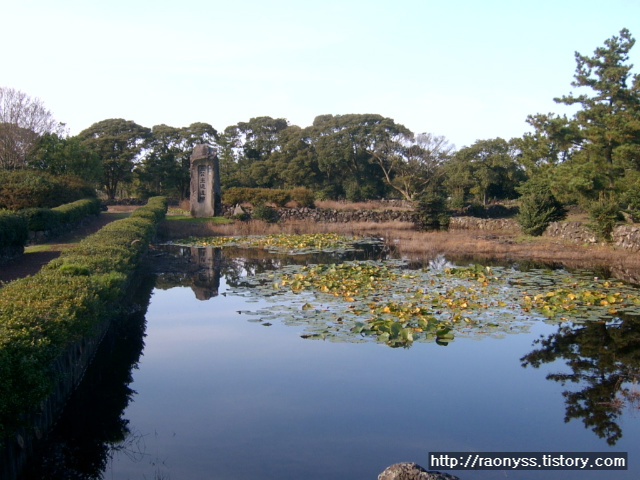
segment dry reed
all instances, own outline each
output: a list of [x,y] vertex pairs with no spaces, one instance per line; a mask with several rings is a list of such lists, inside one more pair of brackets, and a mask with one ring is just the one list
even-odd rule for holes
[[414,261],[427,261],[441,255],[460,261],[491,262],[508,262],[535,261],[561,265],[571,268],[606,269],[615,276],[640,283],[640,254],[606,245],[581,245],[550,237],[522,237],[513,232],[478,230],[457,230],[430,232],[417,231],[412,223],[399,221],[383,223],[364,222],[330,223],[297,220],[277,223],[268,223],[258,220],[226,224],[177,222],[163,222],[159,228],[159,237],[166,240],[189,236],[211,236],[216,235],[235,236],[287,233],[301,234],[308,233],[336,233],[346,235],[381,237],[402,256]]

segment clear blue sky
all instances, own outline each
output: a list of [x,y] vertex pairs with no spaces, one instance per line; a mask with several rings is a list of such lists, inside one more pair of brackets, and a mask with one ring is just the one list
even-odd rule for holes
[[459,148],[481,139],[518,137],[529,129],[525,121],[528,114],[564,111],[552,98],[569,93],[575,68],[574,51],[589,54],[625,27],[639,40],[630,57],[636,73],[640,72],[640,0],[486,0],[482,1],[448,0],[325,0],[317,2],[278,0],[108,0],[0,0],[2,60],[0,86],[16,88],[41,99],[59,121],[66,123],[72,135],[105,118],[124,118],[148,127],[162,123],[178,127],[205,121],[219,130],[255,116],[283,117],[302,128],[311,124],[315,116],[323,114],[377,113],[392,118],[417,133],[428,132],[445,136]]

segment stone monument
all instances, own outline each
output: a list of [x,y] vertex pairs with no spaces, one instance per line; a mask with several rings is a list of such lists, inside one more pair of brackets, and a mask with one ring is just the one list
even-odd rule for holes
[[190,212],[192,217],[208,217],[219,216],[221,213],[221,192],[219,172],[219,163],[216,149],[204,144],[199,144],[195,146],[190,158]]

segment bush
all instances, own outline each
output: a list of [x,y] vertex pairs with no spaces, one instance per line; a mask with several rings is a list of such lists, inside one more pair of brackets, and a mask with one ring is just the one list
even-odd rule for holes
[[519,212],[516,217],[524,234],[535,236],[541,236],[551,222],[559,221],[565,218],[567,212],[563,205],[549,192],[532,192],[521,197]]
[[436,230],[449,228],[450,218],[445,197],[440,192],[429,191],[421,196],[416,206],[416,210],[423,230]]
[[314,193],[311,189],[304,187],[296,187],[290,190],[290,196],[291,200],[297,203],[298,207],[305,208],[315,208],[314,197]]
[[0,209],[19,210],[27,208],[52,208],[84,198],[96,196],[94,189],[81,179],[69,176],[59,177],[42,172],[26,169],[20,170],[0,171]]
[[86,198],[59,206],[52,209],[54,211],[60,216],[61,223],[75,223],[90,215],[99,216],[101,209],[101,202],[96,198]]
[[31,231],[44,231],[53,229],[61,224],[60,216],[54,210],[47,208],[28,208],[20,211],[19,214],[25,217],[28,223],[28,229]]
[[43,208],[28,208],[17,212],[22,216],[26,218],[28,223],[28,230],[33,231],[42,231],[51,230],[66,224],[73,224],[78,222],[89,215],[99,215],[100,211],[100,201],[94,198],[80,200],[51,209]]
[[19,247],[24,246],[28,238],[28,223],[26,218],[21,215],[7,211],[0,211],[0,249],[10,247]]
[[233,187],[226,190],[222,195],[222,201],[226,204],[237,205],[235,204],[249,203],[255,206],[267,203],[272,203],[281,208],[291,199],[289,190],[277,189],[259,188]]
[[589,205],[588,211],[591,222],[589,226],[596,234],[601,241],[610,241],[613,229],[618,222],[622,219],[619,204],[613,197],[601,197],[597,200]]
[[636,184],[625,192],[622,197],[621,200],[624,207],[623,211],[629,215],[634,223],[640,222],[640,184]]
[[275,223],[278,219],[276,210],[272,207],[263,204],[255,207],[253,210],[251,215],[253,219],[263,220],[268,223]]

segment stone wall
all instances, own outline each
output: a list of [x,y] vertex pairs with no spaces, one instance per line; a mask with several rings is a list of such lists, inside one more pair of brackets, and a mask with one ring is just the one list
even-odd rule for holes
[[[364,222],[378,223],[387,222],[407,222],[414,223],[418,220],[416,215],[413,211],[403,210],[382,210],[378,211],[368,210],[345,210],[329,209],[307,208],[276,208],[277,219],[284,221],[294,220],[299,221],[309,221],[331,223],[341,223]],[[227,217],[232,217],[238,214],[240,210],[238,206],[226,206],[223,213]],[[249,214],[251,209],[245,209]]]
[[615,227],[612,233],[612,240],[615,245],[619,247],[631,250],[636,252],[640,251],[640,226],[636,225],[620,225]]
[[514,232],[520,232],[520,225],[513,219],[483,219],[475,217],[470,217],[463,216],[459,217],[451,217],[449,228],[455,230],[500,230]]
[[580,222],[551,222],[543,234],[545,236],[560,238],[571,241],[575,243],[588,244],[594,244],[598,243],[598,238],[593,232]]

